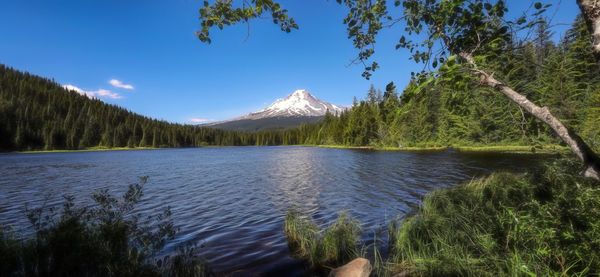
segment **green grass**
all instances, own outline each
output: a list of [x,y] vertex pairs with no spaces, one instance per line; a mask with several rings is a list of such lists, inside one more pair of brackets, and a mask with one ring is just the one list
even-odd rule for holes
[[422,206],[415,215],[402,222],[398,228],[390,228],[391,256],[389,262],[391,272],[408,272],[414,275],[431,276],[521,276],[596,275],[600,273],[600,190],[597,183],[579,177],[576,170],[566,170],[574,166],[561,162],[541,173],[526,175],[516,175],[505,173],[495,173],[489,177],[452,188],[435,191],[427,195]]
[[284,227],[284,232],[288,241],[289,247],[295,256],[307,261],[313,269],[332,268],[346,263],[359,256],[359,244],[360,226],[358,222],[344,213],[339,216],[336,222],[323,230],[319,230],[318,225],[292,209],[286,216]]
[[451,146],[427,145],[419,146],[406,146],[402,147],[382,146],[357,146],[335,145],[304,145],[307,146],[314,146],[323,148],[344,149],[359,149],[383,151],[405,151],[409,152],[414,151],[442,151],[450,149],[453,149],[460,152],[492,152],[515,153],[534,153],[543,154],[568,152],[568,148],[563,146],[557,145],[530,146],[524,145],[503,145],[481,146],[463,146],[459,145]]
[[407,152],[414,151],[443,151],[448,149],[448,147],[442,146],[421,146],[423,147],[418,146],[394,147],[385,146],[383,147],[375,147],[374,150],[389,151],[409,151]]
[[375,148],[371,146],[358,146],[340,145],[303,145],[301,146],[316,147],[322,148],[341,149],[366,149],[370,150]]
[[79,149],[66,149],[60,150],[62,149],[52,150],[39,150],[21,151],[17,153],[23,153],[27,154],[32,153],[59,153],[82,152],[88,152],[111,151],[120,151],[143,150],[151,150],[160,149],[162,148],[148,147],[137,147],[133,148],[125,147],[104,147],[99,146],[95,147],[91,147]]
[[388,151],[440,151],[448,149],[447,147],[438,146],[410,147],[401,147],[379,146],[359,146],[337,145],[302,145],[304,146],[324,148],[339,149],[346,149],[365,150]]
[[451,147],[461,152],[497,152],[520,153],[558,153],[570,151],[567,147],[558,145],[529,146],[518,145],[497,145],[493,146],[461,146]]

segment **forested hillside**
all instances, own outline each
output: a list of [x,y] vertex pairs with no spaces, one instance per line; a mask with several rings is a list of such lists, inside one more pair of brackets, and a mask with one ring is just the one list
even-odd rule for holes
[[194,147],[206,145],[270,145],[288,143],[282,132],[271,132],[247,133],[222,130],[170,123],[153,119],[136,114],[114,105],[110,105],[96,99],[92,99],[72,91],[68,91],[53,81],[22,72],[0,65],[0,151],[25,150],[79,149],[91,147]]
[[[560,142],[548,127],[522,110],[503,95],[481,86],[462,65],[449,60],[436,73],[433,80],[414,80],[399,96],[394,84],[389,84],[383,93],[371,87],[365,100],[355,103],[352,109],[338,117],[329,116],[305,138],[304,143],[327,144],[397,146],[456,145],[493,145],[502,144],[535,145]],[[534,102],[547,107],[570,127],[577,131],[597,150],[600,145],[600,72],[593,55],[590,35],[583,20],[579,18],[558,44],[552,43],[548,24],[539,24],[534,39],[507,47],[499,46],[498,51],[481,58],[481,64],[493,69],[494,75],[523,93]]]

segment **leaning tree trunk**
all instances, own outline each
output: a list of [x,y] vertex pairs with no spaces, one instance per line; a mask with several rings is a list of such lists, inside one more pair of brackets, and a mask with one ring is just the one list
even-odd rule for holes
[[576,0],[579,6],[583,16],[593,37],[593,48],[596,58],[600,61],[600,0]]
[[547,107],[540,107],[502,82],[498,80],[491,74],[477,68],[477,66],[472,56],[468,53],[463,52],[458,55],[466,60],[473,68],[475,73],[480,79],[482,83],[497,90],[502,93],[514,102],[534,116],[549,125],[554,131],[570,148],[583,162],[585,167],[583,174],[586,177],[592,178],[596,180],[600,180],[600,159],[588,145],[576,134],[563,125],[561,121],[553,115]]

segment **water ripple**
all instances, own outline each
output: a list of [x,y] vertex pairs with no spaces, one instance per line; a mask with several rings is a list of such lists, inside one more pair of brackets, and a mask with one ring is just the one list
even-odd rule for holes
[[0,155],[0,224],[9,225],[23,235],[31,234],[31,229],[24,214],[25,207],[60,206],[63,194],[75,195],[80,205],[90,204],[90,193],[103,187],[114,193],[121,193],[140,176],[150,176],[144,199],[136,211],[145,214],[155,213],[165,206],[171,206],[176,225],[181,229],[178,235],[167,247],[166,251],[171,251],[180,246],[196,244],[213,269],[220,274],[241,276],[256,275],[302,275],[304,265],[291,257],[282,231],[283,219],[287,210],[293,206],[313,218],[322,226],[330,224],[342,210],[361,220],[365,231],[364,240],[372,239],[373,230],[386,225],[389,220],[406,214],[419,204],[424,194],[434,189],[448,186],[488,174],[493,170],[520,170],[535,164],[538,159],[532,155],[482,154],[468,154],[452,152],[416,153],[326,149],[302,147],[227,147],[221,148],[177,149],[150,151],[101,152]]

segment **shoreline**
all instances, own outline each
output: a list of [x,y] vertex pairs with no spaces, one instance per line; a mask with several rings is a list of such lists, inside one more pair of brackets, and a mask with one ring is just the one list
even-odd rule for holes
[[133,148],[123,147],[115,147],[111,148],[103,147],[89,147],[91,148],[77,149],[67,149],[45,150],[34,150],[20,151],[4,152],[7,153],[28,154],[49,153],[66,153],[89,152],[95,152],[116,151],[128,151],[147,150],[151,150],[170,149],[168,148],[144,147],[137,147]]
[[[406,147],[396,147],[358,146],[336,145],[313,145],[304,144],[300,145],[276,145],[279,146],[289,146],[312,147],[334,149],[361,150],[376,151],[422,152],[439,152],[452,150],[453,151],[469,153],[481,153],[485,152],[504,153],[535,154],[552,154],[568,152],[568,147],[557,145],[545,145],[540,148],[534,148],[533,146],[521,145],[501,145],[479,146],[461,146],[457,145],[449,146],[428,146],[420,147],[416,146]],[[116,147],[112,148],[104,147],[93,147],[81,149],[68,149],[46,150],[34,150],[6,152],[7,153],[28,154],[47,153],[66,153],[89,152],[120,151],[158,150],[165,149],[200,148],[208,147],[206,148],[235,147],[234,146],[204,146],[200,147],[181,147],[177,148],[161,147],[136,147],[132,148],[124,147]]]
[[485,152],[508,153],[531,154],[551,154],[569,152],[568,148],[564,146],[549,144],[551,145],[545,145],[540,148],[534,148],[533,146],[521,145],[501,145],[479,146],[460,146],[456,145],[450,146],[436,146],[414,147],[387,147],[365,146],[326,145],[305,145],[305,146],[325,148],[338,149],[368,150],[373,151],[394,151],[417,152],[425,152],[446,151],[451,150],[459,152],[472,153]]

